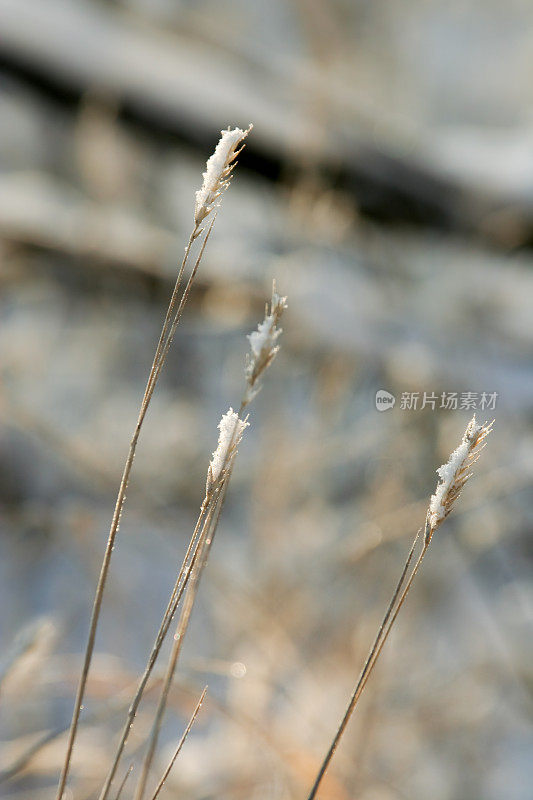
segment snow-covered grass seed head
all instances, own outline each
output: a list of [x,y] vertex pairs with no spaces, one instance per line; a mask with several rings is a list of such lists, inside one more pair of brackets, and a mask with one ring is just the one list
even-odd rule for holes
[[273,281],[273,287],[270,311],[266,305],[264,321],[259,324],[257,330],[248,335],[251,351],[248,355],[245,371],[247,386],[243,402],[244,406],[248,405],[258,392],[260,388],[259,379],[262,374],[269,366],[279,350],[278,339],[283,330],[277,326],[283,313],[287,306],[287,298],[279,295],[276,291],[276,285]]
[[207,161],[206,170],[203,174],[203,185],[196,193],[196,199],[194,213],[194,220],[197,228],[212,210],[220,204],[220,197],[228,186],[231,178],[231,174],[236,162],[235,160],[242,149],[242,143],[252,128],[251,124],[246,130],[237,128],[221,131],[221,137],[213,153]]
[[482,442],[491,431],[493,423],[478,425],[474,416],[469,423],[463,436],[461,443],[451,455],[448,461],[436,470],[440,478],[435,493],[431,498],[427,516],[425,538],[428,543],[434,532],[451,511],[454,503],[471,474],[469,470],[477,460],[483,447]]
[[230,407],[227,413],[223,415],[218,425],[219,434],[217,447],[213,453],[208,470],[206,486],[206,494],[210,494],[233,460],[245,429],[250,424],[245,420],[241,420],[238,414]]

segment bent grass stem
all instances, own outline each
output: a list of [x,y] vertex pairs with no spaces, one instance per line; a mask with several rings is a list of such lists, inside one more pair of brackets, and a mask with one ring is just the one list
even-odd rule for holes
[[[195,226],[187,245],[178,273],[150,370],[137,421],[128,451],[118,492],[98,581],[94,598],[84,659],[75,699],[74,708],[67,741],[67,748],[58,786],[56,800],[62,800],[67,781],[84,698],[93,654],[97,628],[112,555],[123,509],[128,485],[141,429],[177,325],[190,290],[191,277],[188,282],[180,303],[171,323],[173,313],[175,309],[183,275],[193,242],[198,235],[198,226]],[[202,243],[200,254],[196,261],[193,272],[195,274],[204,251],[206,243],[214,223],[214,219]]]

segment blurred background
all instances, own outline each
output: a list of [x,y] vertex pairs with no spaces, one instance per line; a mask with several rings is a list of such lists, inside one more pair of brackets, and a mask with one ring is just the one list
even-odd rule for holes
[[[472,481],[436,538],[322,787],[323,800],[530,800],[533,796],[533,605],[532,542],[533,280],[533,7],[525,0],[374,3],[364,0],[0,0],[0,797],[54,798],[93,594],[124,458],[180,257],[192,226],[194,195],[222,127],[254,125],[219,216],[142,435],[112,567],[74,762],[69,797],[96,798],[138,673],[143,665],[198,511],[219,416],[242,398],[246,336],[261,319],[273,278],[289,300],[279,354],[253,407],[166,716],[156,770],[161,773],[205,683],[209,696],[161,796],[210,800],[289,800],[306,797],[339,720],[438,478],[434,471],[457,445],[472,412],[497,423]],[[158,693],[154,688],[143,704],[122,769],[141,753]],[[379,411],[375,395],[382,390],[396,398]]]

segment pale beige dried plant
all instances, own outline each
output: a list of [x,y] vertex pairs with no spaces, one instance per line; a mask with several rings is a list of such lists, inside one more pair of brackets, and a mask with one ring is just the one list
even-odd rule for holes
[[[491,431],[493,423],[478,425],[474,416],[467,426],[460,445],[453,452],[448,461],[437,470],[440,480],[427,508],[425,524],[416,534],[398,582],[352,694],[342,719],[320,768],[312,788],[308,796],[308,800],[313,800],[316,796],[322,781],[344,732],[405,600],[435,532],[452,510],[454,504],[471,474],[470,469],[477,460],[484,446],[484,441]],[[415,551],[420,540],[422,541],[420,552],[410,572]]]
[[170,773],[189,733],[196,719],[206,695],[208,687],[205,686],[192,714],[185,730],[177,745],[167,766],[150,800],[156,800],[160,793]]
[[[206,489],[199,516],[188,549],[190,557],[179,594],[180,599],[186,586],[187,590],[174,637],[173,644],[135,794],[135,800],[143,800],[150,771],[156,750],[163,718],[168,701],[169,694],[196,597],[201,576],[206,565],[217,528],[233,468],[238,446],[248,423],[247,418],[242,418],[243,412],[257,393],[259,386],[258,382],[279,351],[277,341],[281,332],[278,326],[282,313],[287,307],[286,297],[278,296],[274,282],[270,310],[266,308],[264,321],[249,336],[251,351],[247,357],[245,369],[245,388],[238,414],[231,407],[220,421],[218,443],[207,470]],[[166,628],[165,635],[173,615],[173,611],[171,616],[163,619]],[[171,595],[171,602],[175,611],[177,604]]]
[[[194,213],[194,223],[179,270],[166,314],[141,403],[139,413],[124,466],[94,599],[86,648],[75,700],[73,714],[68,736],[65,757],[59,781],[56,798],[62,800],[66,786],[93,653],[97,628],[112,555],[126,497],[126,493],[141,431],[146,414],[180,320],[215,220],[215,215],[207,231],[202,227],[202,223],[215,207],[219,205],[221,195],[228,186],[239,148],[251,128],[245,131],[238,128],[221,132],[221,138],[213,154],[208,161],[201,189],[197,192]],[[203,235],[203,239],[184,289],[180,294],[183,277],[188,264],[194,242]]]

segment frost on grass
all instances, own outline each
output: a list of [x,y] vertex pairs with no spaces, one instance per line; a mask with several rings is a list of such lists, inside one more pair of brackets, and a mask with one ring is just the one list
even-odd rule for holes
[[243,147],[239,147],[250,131],[252,127],[251,124],[248,129],[244,130],[237,128],[221,131],[221,137],[213,153],[207,161],[206,170],[203,174],[203,185],[196,193],[194,217],[195,222],[198,226],[220,202],[220,197],[229,184],[232,171],[235,165],[235,159]]
[[268,314],[265,318],[263,322],[259,324],[257,330],[248,335],[253,358],[259,359],[262,352],[268,350],[271,354],[278,351],[277,340],[283,330],[276,328],[272,314]]
[[253,399],[259,390],[258,379],[275,357],[279,349],[277,341],[282,331],[278,326],[279,320],[283,312],[287,307],[287,298],[277,294],[274,282],[273,288],[270,312],[266,308],[264,320],[258,326],[257,330],[247,336],[250,343],[251,352],[248,356],[245,371],[247,383],[247,388],[244,400],[245,406]]
[[212,456],[209,467],[207,484],[209,490],[219,479],[222,473],[236,452],[236,449],[240,442],[245,429],[249,423],[240,419],[237,413],[230,407],[227,413],[223,415],[218,425],[219,432],[218,445]]
[[471,474],[468,471],[473,465],[479,456],[481,449],[480,445],[492,429],[492,424],[478,425],[474,416],[467,427],[460,445],[453,452],[447,462],[437,469],[440,480],[435,493],[431,498],[428,513],[428,534],[431,535],[450,512],[454,503]]

